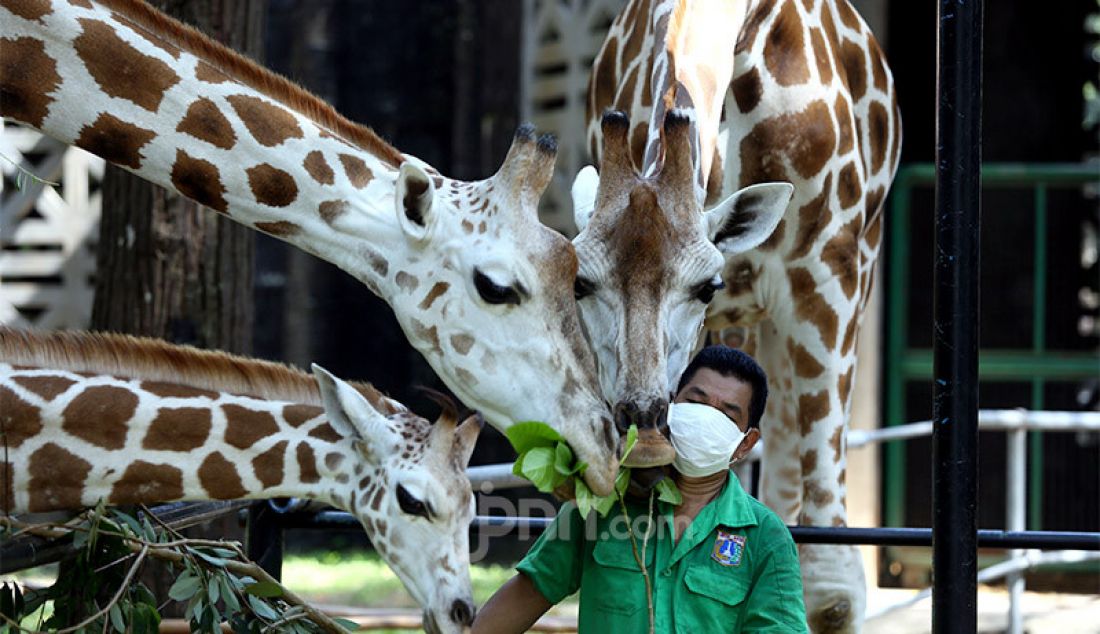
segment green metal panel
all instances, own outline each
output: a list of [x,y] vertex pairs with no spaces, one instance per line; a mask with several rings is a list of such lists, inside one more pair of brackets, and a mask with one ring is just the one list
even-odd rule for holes
[[[979,378],[984,381],[1015,381],[1031,383],[1031,408],[1043,408],[1043,392],[1046,382],[1084,379],[1100,376],[1100,358],[1094,353],[1076,353],[1047,350],[1045,345],[1047,281],[1048,277],[1047,192],[1050,187],[1077,187],[1100,182],[1095,165],[1073,164],[985,164],[982,173],[983,188],[1031,187],[1034,192],[1034,278],[1031,346],[1027,348],[982,350],[979,359]],[[889,217],[891,254],[888,275],[887,302],[889,313],[887,339],[885,420],[888,427],[906,423],[905,387],[908,381],[930,381],[932,374],[932,352],[928,349],[912,349],[908,347],[910,227],[913,189],[934,185],[936,168],[931,164],[913,164],[900,169],[894,183]],[[889,442],[885,449],[886,462],[884,523],[887,527],[904,525],[906,461],[903,442]],[[1034,432],[1029,440],[1029,529],[1041,530],[1042,452],[1041,435]]]

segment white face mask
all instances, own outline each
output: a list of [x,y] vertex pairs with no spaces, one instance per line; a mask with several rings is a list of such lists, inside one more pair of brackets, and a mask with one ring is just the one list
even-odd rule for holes
[[693,477],[703,477],[728,469],[732,454],[746,436],[733,421],[720,411],[710,406],[696,403],[671,403],[668,412],[668,421],[672,445],[677,452],[673,465],[683,475]]

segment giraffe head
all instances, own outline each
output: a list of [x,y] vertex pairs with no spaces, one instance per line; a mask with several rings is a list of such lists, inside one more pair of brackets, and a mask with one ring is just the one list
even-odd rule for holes
[[758,184],[739,191],[705,212],[696,192],[692,157],[691,120],[683,111],[669,111],[662,128],[664,161],[653,174],[640,175],[633,165],[628,137],[629,121],[623,113],[609,111],[602,120],[603,149],[599,174],[590,166],[581,171],[573,186],[575,218],[580,234],[573,240],[580,263],[575,287],[582,320],[598,359],[600,383],[606,399],[614,405],[615,424],[621,434],[633,423],[639,427],[639,443],[629,457],[630,466],[644,467],[670,463],[675,453],[667,439],[666,413],[669,395],[684,368],[703,322],[706,306],[722,284],[723,253],[740,253],[756,246],[771,234],[783,213],[794,189],[787,183]]
[[559,431],[589,468],[584,477],[595,492],[610,493],[617,468],[616,452],[619,441],[604,400],[599,395],[594,359],[584,339],[572,290],[578,261],[570,241],[538,221],[536,203],[551,179],[557,146],[552,136],[535,137],[531,126],[521,126],[499,172],[484,181],[464,182],[436,177],[410,159],[397,173],[395,205],[408,256],[389,271],[394,283],[386,295],[410,340],[462,401],[482,412],[489,422],[501,430],[518,421],[542,421]]
[[348,510],[360,519],[373,545],[424,610],[424,628],[432,634],[467,631],[475,613],[469,575],[469,551],[468,530],[474,514],[474,497],[465,470],[482,425],[481,417],[475,414],[459,424],[453,404],[448,401],[440,418],[433,425],[365,384],[357,389],[313,364],[329,423],[342,435],[352,439],[353,457],[347,464],[325,465],[351,476]]

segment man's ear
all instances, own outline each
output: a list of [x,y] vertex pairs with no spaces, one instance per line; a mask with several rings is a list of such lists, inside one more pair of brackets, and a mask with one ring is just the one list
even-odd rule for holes
[[746,457],[756,444],[760,438],[760,432],[758,428],[750,428],[741,442],[731,455],[730,464],[734,464]]
[[590,165],[583,168],[578,174],[574,181],[571,190],[574,212],[574,219],[578,232],[583,231],[593,213],[599,184],[599,177],[595,168]]
[[406,235],[416,240],[424,239],[433,220],[432,207],[435,186],[431,178],[422,168],[410,162],[406,162],[401,165],[396,183],[395,204],[398,221]]

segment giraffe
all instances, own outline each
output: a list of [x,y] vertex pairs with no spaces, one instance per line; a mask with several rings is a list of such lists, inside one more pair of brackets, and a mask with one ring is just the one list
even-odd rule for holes
[[392,307],[407,337],[455,394],[501,430],[517,421],[542,420],[561,432],[588,467],[584,476],[592,490],[608,494],[613,486],[619,441],[598,388],[594,360],[581,331],[571,287],[577,264],[570,242],[537,221],[536,204],[552,175],[557,143],[548,134],[536,139],[533,127],[521,125],[499,172],[485,180],[468,182],[446,178],[421,160],[399,152],[368,128],[348,121],[320,99],[184,25],[136,0],[4,0],[0,5],[0,114],[84,149],[248,226],[286,241],[348,271]]
[[364,383],[350,384],[314,364],[312,376],[284,365],[129,336],[77,332],[37,333],[0,327],[0,511],[5,514],[77,509],[96,505],[101,499],[112,505],[184,500],[247,499],[294,497],[316,500],[347,510],[360,520],[373,545],[424,609],[425,628],[436,633],[466,631],[474,615],[469,574],[468,528],[474,512],[474,499],[465,469],[483,422],[476,414],[459,423],[454,405],[444,397],[443,412],[434,425]]
[[[691,155],[696,204],[711,204],[725,193],[768,180],[792,182],[794,194],[774,232],[755,249],[726,253],[721,276],[724,286],[695,297],[680,290],[679,307],[711,296],[703,327],[712,332],[735,326],[751,328],[748,346],[771,376],[771,394],[764,423],[765,447],[762,499],[790,523],[845,526],[846,432],[856,358],[856,334],[868,299],[881,237],[883,203],[897,166],[900,149],[900,117],[891,72],[872,33],[846,0],[742,0],[735,1],[631,0],[617,17],[594,64],[588,95],[588,136],[593,156],[607,162],[607,127],[599,115],[609,108],[626,112],[634,128],[621,133],[629,141],[632,160],[649,174],[678,150]],[[866,600],[863,569],[855,547],[800,546],[808,620],[814,632],[859,631]],[[619,244],[580,245],[589,238],[583,231],[575,241],[581,262],[577,282],[581,312],[590,339],[614,338],[590,319],[587,301],[610,301],[598,294],[616,294],[628,312],[639,294],[607,285],[606,271],[589,263],[589,258],[615,258]],[[630,224],[631,212],[603,208],[602,197],[607,176],[585,167],[574,184],[574,210],[611,227]],[[631,333],[634,348],[664,350],[669,356],[669,378],[683,370],[682,359],[670,354],[671,339],[696,335],[698,323],[676,335],[658,328]],[[687,110],[692,128],[689,147],[668,140],[667,112]],[[611,367],[636,365],[629,356],[612,356],[607,348],[595,348],[602,378]],[[649,251],[678,239],[671,233],[646,237]],[[651,266],[660,256],[637,255],[638,266]]]

